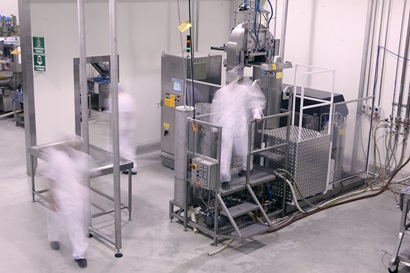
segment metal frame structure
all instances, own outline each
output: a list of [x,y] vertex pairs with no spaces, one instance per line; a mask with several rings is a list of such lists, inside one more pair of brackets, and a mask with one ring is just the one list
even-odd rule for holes
[[[25,93],[24,98],[25,142],[27,151],[26,158],[26,162],[27,174],[31,176],[34,182],[35,169],[37,163],[36,148],[40,148],[37,144],[35,114],[35,109],[32,49],[30,0],[19,0],[18,4],[20,21],[20,34],[22,58],[23,85]],[[115,241],[99,236],[114,245],[117,251],[115,257],[121,257],[120,249],[122,248],[121,221],[121,210],[123,206],[120,200],[120,170],[128,169],[130,165],[122,165],[119,153],[119,138],[118,115],[118,65],[117,42],[117,21],[116,0],[109,0],[110,38],[111,81],[112,109],[113,120],[112,124],[113,140],[113,152],[111,161],[113,164],[104,170],[113,173],[114,194],[113,198],[114,204],[115,232]],[[79,43],[80,58],[79,59],[79,87],[83,98],[87,97],[86,60],[84,0],[77,0]],[[85,142],[84,151],[89,153],[88,110],[88,103],[82,103],[82,112],[81,135]],[[32,182],[33,197],[42,193],[35,190],[35,184]],[[80,129],[76,125],[76,134],[80,135]]]
[[[35,146],[28,148],[28,151],[30,155],[31,162],[30,167],[33,174],[31,177],[31,183],[32,201],[36,202],[35,196],[39,196],[42,200],[47,201],[47,196],[43,194],[49,191],[46,189],[37,189],[35,180],[36,166],[37,159],[47,162],[46,150],[51,148],[55,148],[62,145],[66,145],[68,142],[58,142]],[[112,163],[113,157],[111,153],[104,150],[93,145],[89,145],[89,150],[90,154],[96,161],[97,168],[91,171],[97,175],[92,178],[113,173],[114,167]],[[123,204],[119,199],[119,210],[126,209],[128,210],[128,221],[132,220],[132,177],[131,170],[133,167],[133,162],[125,159],[120,158],[120,171],[128,170],[128,200],[127,205]],[[115,212],[116,214],[115,208],[118,204],[116,204],[115,196],[113,197],[95,188],[90,185],[90,189],[99,195],[114,202],[114,209],[101,211],[90,216],[94,218]],[[116,237],[114,241],[109,237],[103,234],[91,225],[89,228],[90,234],[95,235],[107,241],[115,246],[118,244]],[[115,220],[115,227],[121,226],[121,221]],[[42,201],[38,203],[45,205]],[[118,255],[119,251],[115,254]]]
[[401,246],[405,235],[410,235],[410,230],[409,232],[410,224],[408,219],[408,215],[410,208],[410,196],[409,187],[406,187],[401,191],[400,196],[400,207],[402,211],[400,223],[400,227],[397,241],[394,249],[392,253],[392,257],[389,264],[388,272],[393,273],[398,273],[398,265],[401,264],[408,266],[410,266],[410,248],[406,249],[400,253]]
[[[367,173],[368,169],[369,156],[369,152],[366,153],[365,166],[366,166],[364,170],[357,173],[353,173],[350,175],[346,177],[341,178],[340,180],[330,181],[329,182],[329,186],[330,188],[331,184],[342,182],[353,178],[363,174]],[[335,103],[333,105],[333,116],[335,116],[338,106],[343,105],[343,104],[347,105],[351,103],[355,103],[362,104],[362,102],[364,102],[368,100],[370,100],[374,101],[375,97],[376,96],[367,96],[369,97],[365,97],[353,100]],[[370,149],[370,144],[371,134],[369,134],[367,148]],[[358,166],[358,162],[357,158],[355,159],[356,165],[355,163],[355,168],[352,168],[352,170],[356,169],[357,164]],[[369,124],[369,128],[371,128],[371,124]],[[356,120],[361,120],[359,119],[358,119],[356,116]],[[333,126],[335,125],[333,122]],[[334,132],[333,129],[332,132]]]
[[[82,118],[81,97],[82,95],[80,91],[80,62],[79,58],[73,58],[74,80],[74,97],[75,101],[74,105],[75,109],[75,134],[81,136],[81,122]],[[110,65],[110,73],[109,77],[111,80],[111,58],[108,54],[103,56],[94,56],[86,58],[86,64],[105,62],[108,62]],[[117,61],[119,64],[119,57],[117,54]],[[117,70],[117,74],[119,74],[119,70]],[[89,109],[86,109],[88,114]],[[86,98],[88,96],[88,92],[87,94]],[[88,120],[88,115],[87,118]]]
[[[329,115],[328,124],[334,125],[333,124],[334,92],[335,88],[335,70],[320,67],[305,65],[295,64],[294,83],[294,90],[296,90],[298,81],[298,74],[302,68],[310,70],[311,71],[301,72],[302,83],[300,95],[295,91],[293,98],[293,109],[296,110],[296,99],[300,97],[300,105],[299,114],[302,118],[304,111],[310,109],[325,106],[329,106]],[[331,73],[331,81],[330,100],[326,100],[309,97],[309,101],[313,101],[317,103],[310,105],[305,105],[305,90],[308,81],[308,77],[319,74],[323,74],[326,73]],[[298,132],[298,137],[297,142],[300,142],[302,138],[302,127],[303,119],[299,117]],[[326,190],[328,189],[330,181],[330,164],[328,164],[327,171],[326,186]],[[331,162],[331,152],[332,148],[331,141],[329,138],[329,162]],[[327,134],[331,135],[333,131],[333,126],[328,126]],[[295,124],[295,113],[292,117],[292,126],[296,125]]]
[[[256,120],[249,121],[248,136],[247,173],[245,177],[233,177],[229,189],[222,188],[219,175],[220,171],[221,147],[222,127],[201,120],[201,118],[211,115],[209,114],[198,116],[194,119],[188,116],[187,131],[195,131],[190,137],[197,139],[195,129],[202,125],[210,127],[211,131],[216,130],[214,134],[218,140],[216,143],[216,158],[209,157],[196,151],[196,144],[191,147],[187,147],[186,151],[189,158],[198,157],[218,165],[215,184],[215,188],[209,191],[214,192],[214,227],[211,229],[204,226],[189,218],[189,197],[186,193],[183,205],[179,204],[172,199],[169,203],[169,217],[171,221],[175,218],[183,222],[184,229],[186,230],[188,226],[198,230],[212,237],[216,246],[219,240],[232,239],[241,240],[265,232],[270,229],[271,225],[270,217],[281,215],[283,216],[286,210],[286,198],[283,194],[283,199],[281,204],[282,208],[268,215],[264,210],[252,188],[252,187],[266,183],[275,180],[276,176],[272,174],[272,170],[256,165],[251,174],[250,167],[250,162],[253,156],[257,155],[268,158],[275,155],[271,152],[279,148],[285,148],[286,152],[282,159],[287,164],[287,156],[289,136],[289,127],[291,111],[286,112],[264,117],[260,121],[264,127],[269,121],[283,117],[288,117],[287,134],[285,143],[254,149],[253,144]],[[250,203],[246,202],[234,207],[228,208],[224,202],[223,197],[240,192],[241,191],[247,191],[252,198],[254,203]],[[244,226],[238,224],[234,218],[257,211],[261,213],[263,220],[259,223]],[[218,219],[219,215],[223,215],[228,218],[234,231],[228,235],[225,231],[221,231],[218,225]],[[188,171],[185,183],[186,188],[184,192],[188,193],[191,186],[191,175]],[[284,191],[286,191],[286,182],[283,182]],[[258,132],[264,135],[264,129]],[[175,211],[175,207],[180,208]]]

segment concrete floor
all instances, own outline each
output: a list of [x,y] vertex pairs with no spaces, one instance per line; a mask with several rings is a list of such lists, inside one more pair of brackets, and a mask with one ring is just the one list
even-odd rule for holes
[[[400,215],[391,193],[385,193],[381,196],[334,208],[316,214],[275,233],[260,235],[242,243],[234,242],[218,255],[207,256],[217,248],[210,245],[211,239],[190,230],[185,232],[180,224],[170,222],[168,216],[168,201],[173,198],[173,171],[161,165],[158,151],[138,156],[139,171],[133,182],[133,221],[128,222],[125,210],[123,214],[123,258],[115,258],[113,248],[92,237],[87,255],[88,267],[81,270],[71,257],[70,243],[67,237],[63,238],[60,251],[50,250],[47,240],[45,207],[31,201],[30,180],[26,173],[24,139],[24,129],[14,126],[12,119],[0,119],[0,220],[0,240],[2,247],[0,251],[0,272],[51,273],[84,271],[82,272],[171,272],[175,273],[190,272],[250,272],[255,273],[275,272],[304,273],[388,272],[387,265],[395,244],[399,226]],[[108,119],[102,114],[93,112],[90,137],[92,144],[108,145]],[[101,217],[96,226],[107,235],[113,235],[113,216]],[[93,185],[110,193],[112,186],[112,175],[92,180]],[[100,197],[93,195],[93,202],[103,206],[111,205]],[[122,196],[125,201],[126,195],[126,176],[122,175]],[[410,270],[400,267],[399,272],[410,272]]]

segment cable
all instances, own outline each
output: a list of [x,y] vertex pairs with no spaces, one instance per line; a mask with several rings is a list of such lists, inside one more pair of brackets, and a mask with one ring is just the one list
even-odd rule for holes
[[299,194],[302,199],[303,200],[309,204],[310,206],[318,208],[317,207],[317,206],[309,202],[303,195],[295,178],[290,172],[284,169],[279,169],[277,170],[282,171],[286,173],[291,177],[295,184],[297,190]]
[[[296,194],[292,185],[288,179],[283,180],[288,184],[292,193],[292,195],[294,199],[295,204],[298,210],[302,213],[307,213],[306,211],[301,208],[297,200],[297,198]],[[285,194],[284,192],[284,199],[286,195]]]
[[381,48],[394,56],[400,59],[407,60],[405,61],[410,61],[410,59],[404,57],[386,48],[382,46],[377,46],[380,48]]
[[291,224],[306,217],[314,214],[321,211],[341,205],[356,201],[357,201],[368,198],[377,196],[384,192],[395,176],[400,170],[408,164],[410,160],[410,155],[409,158],[400,166],[394,171],[392,175],[383,187],[382,187],[375,193],[364,196],[358,197],[340,202],[341,203],[336,203],[329,206],[323,207],[321,207],[315,210],[309,212],[305,214],[300,214],[290,221],[285,223],[285,224],[275,227],[266,232],[269,232],[267,233],[275,232],[281,229],[286,227]]
[[[279,173],[274,171],[274,174],[281,178],[282,179],[287,183],[290,188],[293,198],[293,199],[298,210],[302,213],[307,213],[306,211],[301,208],[298,202],[298,200],[294,189],[293,186],[289,180],[284,177],[284,176]],[[286,198],[286,193],[284,188],[283,198]],[[280,170],[282,170],[281,168]]]
[[209,251],[208,256],[210,256],[214,255],[222,251],[230,245],[234,240],[235,239],[231,239],[227,244],[220,248],[212,252],[210,252]]
[[267,0],[268,3],[270,7],[271,13],[270,17],[268,21],[268,28],[269,28],[271,20],[273,16],[273,7],[270,1],[271,0]]

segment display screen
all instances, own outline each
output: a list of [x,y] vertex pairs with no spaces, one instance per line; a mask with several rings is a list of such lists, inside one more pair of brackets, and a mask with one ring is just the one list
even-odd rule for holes
[[183,82],[182,80],[172,79],[172,90],[174,93],[183,94]]

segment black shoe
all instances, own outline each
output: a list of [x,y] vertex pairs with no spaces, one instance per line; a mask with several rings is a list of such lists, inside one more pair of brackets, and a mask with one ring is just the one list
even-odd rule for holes
[[[240,177],[246,176],[246,172],[248,171],[244,170],[241,170],[238,174],[239,178]],[[252,172],[252,171],[253,170],[249,171]]]
[[59,242],[57,241],[54,241],[50,242],[50,248],[54,250],[59,250],[60,248]]
[[241,170],[238,174],[239,178],[240,177],[246,176],[246,170]]
[[228,181],[225,181],[221,182],[221,189],[224,190],[229,190],[230,188],[230,182]]
[[85,258],[81,258],[79,259],[75,259],[75,260],[80,268],[84,268],[87,267],[87,260]]
[[[123,174],[129,174],[129,171],[127,170],[122,171]],[[132,176],[133,175],[136,175],[137,173],[137,171],[131,171]]]

